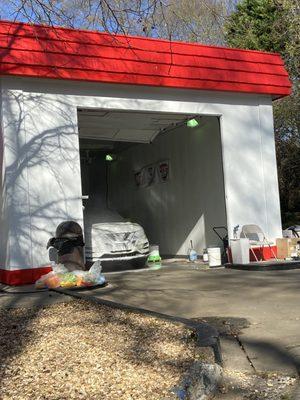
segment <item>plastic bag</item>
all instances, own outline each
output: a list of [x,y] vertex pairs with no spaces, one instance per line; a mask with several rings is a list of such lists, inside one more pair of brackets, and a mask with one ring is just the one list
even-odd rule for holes
[[102,268],[101,263],[98,259],[93,265],[90,269],[89,271],[83,271],[79,270],[73,271],[73,275],[74,273],[79,279],[78,285],[76,286],[92,286],[100,284],[103,284],[105,281],[105,277],[101,274]]
[[59,276],[52,271],[47,274],[40,277],[35,283],[36,290],[37,289],[52,288],[56,288],[60,286],[60,281]]
[[51,264],[52,270],[55,274],[62,274],[69,273],[69,270],[62,264],[57,264],[53,263]]
[[70,272],[68,270],[63,264],[52,265],[52,271],[42,277],[36,281],[35,286],[37,289],[46,288],[55,288],[60,287],[64,288],[81,287],[86,287],[104,284],[105,282],[105,278],[101,272],[102,270],[101,261],[96,261],[90,269],[89,271],[77,270]]
[[[88,272],[89,275],[92,280],[98,284],[105,282],[105,278],[104,277],[101,272],[102,272],[102,266],[100,261],[98,259],[92,266]],[[104,281],[102,281],[103,279],[104,278]]]
[[68,273],[60,274],[57,275],[60,281],[60,287],[67,288],[69,288],[77,286],[77,284],[78,280],[76,275],[73,274],[75,273],[69,272]]

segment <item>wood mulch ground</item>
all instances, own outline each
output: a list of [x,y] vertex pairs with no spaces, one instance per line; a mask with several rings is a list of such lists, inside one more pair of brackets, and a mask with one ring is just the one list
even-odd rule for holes
[[109,308],[105,306],[93,305],[83,301],[73,301],[57,304],[41,309],[22,309],[0,310],[0,400],[35,400],[40,399],[55,400],[80,399],[127,400],[136,399],[159,400],[176,398],[169,389],[179,384],[184,374],[190,367],[196,358],[207,360],[210,355],[203,349],[197,349],[189,329],[155,318]]

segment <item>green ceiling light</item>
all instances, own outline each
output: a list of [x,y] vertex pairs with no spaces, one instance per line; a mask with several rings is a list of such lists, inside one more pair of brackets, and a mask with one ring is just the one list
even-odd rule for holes
[[195,119],[191,119],[189,120],[188,120],[186,124],[187,124],[187,127],[192,128],[194,128],[198,126],[199,124],[199,122]]
[[110,154],[106,154],[105,159],[105,160],[110,162],[114,160],[114,157]]

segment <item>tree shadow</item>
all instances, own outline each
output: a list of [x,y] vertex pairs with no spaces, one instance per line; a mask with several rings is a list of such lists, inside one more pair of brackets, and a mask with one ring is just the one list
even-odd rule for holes
[[[26,267],[46,265],[48,261],[45,246],[49,237],[53,234],[58,223],[67,219],[82,219],[78,211],[78,201],[81,191],[80,181],[78,187],[72,192],[75,184],[70,184],[75,177],[80,176],[80,170],[78,148],[78,135],[76,121],[73,117],[74,107],[58,99],[55,105],[45,96],[10,90],[6,90],[6,94],[2,100],[4,141],[3,160],[5,167],[2,179],[1,255],[1,266],[6,267]],[[50,129],[43,129],[43,121],[38,115],[50,120],[46,123]]]
[[[172,327],[171,323],[166,323],[151,317],[111,308],[106,306],[91,304],[81,301],[74,301],[76,309],[71,310],[67,307],[63,319],[49,320],[38,332],[36,327],[32,327],[32,323],[44,309],[38,300],[36,308],[7,310],[0,310],[1,323],[3,327],[0,337],[0,353],[1,357],[0,380],[6,379],[14,368],[13,364],[28,346],[41,346],[45,340],[44,336],[54,335],[61,327],[72,334],[75,319],[76,327],[86,332],[86,345],[92,344],[90,350],[99,345],[99,333],[103,326],[103,333],[116,329],[120,333],[121,337],[115,339],[119,346],[118,355],[128,366],[137,366],[157,371],[158,363],[166,375],[181,375],[191,366],[195,357],[196,345],[191,335],[191,331],[185,328]],[[58,370],[65,371],[68,367],[68,361],[57,365]],[[178,356],[174,358],[173,346],[178,346],[187,352],[176,352]],[[22,370],[17,370],[16,375],[21,381],[22,377]],[[202,358],[207,360],[207,354],[202,350]],[[11,306],[15,306],[15,295],[11,300]],[[125,332],[124,338],[122,343],[122,332]],[[55,354],[49,354],[50,359]],[[98,362],[101,366],[101,357]],[[72,318],[73,313],[78,313]],[[68,332],[66,338],[70,337]],[[58,312],[54,310],[54,314]]]
[[[3,84],[1,100],[2,111],[1,116],[1,150],[0,159],[2,167],[0,238],[0,264],[8,273],[12,270],[22,270],[27,268],[42,267],[49,264],[48,254],[46,248],[47,240],[54,234],[56,226],[62,221],[70,219],[82,220],[80,196],[81,191],[80,180],[77,187],[73,180],[80,175],[80,169],[78,149],[78,131],[76,121],[76,108],[61,98],[57,98],[55,104],[48,97],[41,94],[7,88]],[[9,294],[0,291],[1,310],[2,344],[0,352],[2,364],[5,368],[6,356],[13,357],[20,353],[30,340],[31,331],[30,326],[37,316],[39,308],[50,303],[54,295],[41,293],[33,294]],[[26,312],[10,310],[24,306],[24,301],[28,308]],[[0,377],[3,378],[3,370]]]

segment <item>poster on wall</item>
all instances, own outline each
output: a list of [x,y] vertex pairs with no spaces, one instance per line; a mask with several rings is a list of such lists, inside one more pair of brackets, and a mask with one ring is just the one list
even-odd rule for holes
[[142,183],[142,170],[138,170],[140,171],[135,171],[134,174],[135,183],[137,187],[141,187]]
[[135,182],[137,187],[146,187],[150,186],[155,182],[156,170],[156,166],[153,164],[144,167],[140,170],[134,172],[134,176]]
[[157,169],[159,180],[160,182],[164,183],[168,181],[169,179],[170,173],[170,169],[169,162],[170,161],[167,160],[157,163]]
[[146,166],[139,170],[134,172],[134,177],[135,183],[138,188],[143,188],[151,186],[156,183],[163,183],[169,181],[170,170],[169,161],[165,160],[157,163]]
[[146,186],[150,186],[154,183],[155,179],[155,165],[150,165],[146,167],[145,168],[145,180]]
[[144,167],[138,171],[135,171],[134,174],[135,182],[137,187],[140,188],[144,188],[150,185],[150,181],[152,179],[151,174],[152,176],[152,171],[148,171],[148,167]]

